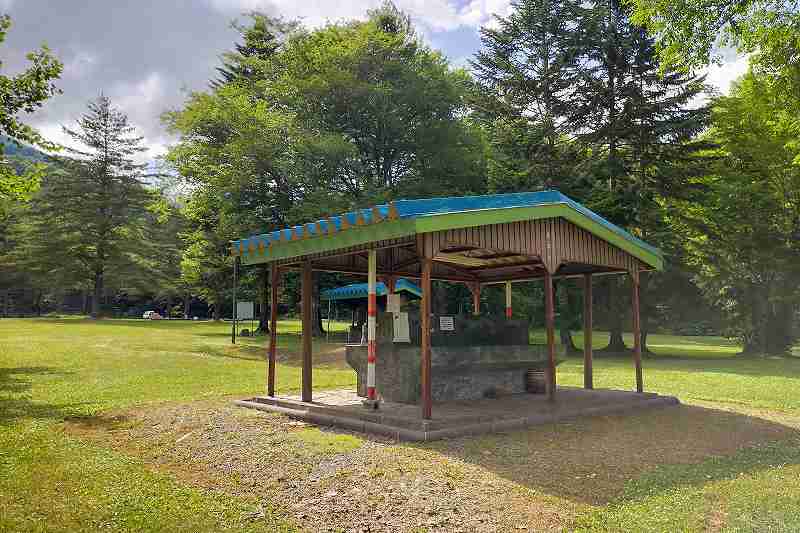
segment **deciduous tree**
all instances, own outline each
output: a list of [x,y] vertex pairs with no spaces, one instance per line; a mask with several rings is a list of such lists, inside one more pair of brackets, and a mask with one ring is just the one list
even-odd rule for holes
[[712,128],[708,135],[719,147],[714,153],[717,159],[700,181],[706,192],[674,204],[672,222],[683,238],[690,265],[695,269],[698,281],[710,300],[724,309],[734,329],[750,353],[785,353],[794,339],[792,328],[800,300],[800,200],[800,171],[796,165],[800,150],[795,140],[798,132],[795,120],[783,120],[773,112],[789,97],[775,78],[751,72],[735,84],[729,95],[715,99]]
[[[58,91],[53,81],[61,75],[63,66],[51,53],[45,45],[38,50],[31,52],[26,56],[31,65],[24,71],[12,77],[0,75],[0,135],[5,135],[13,141],[37,145],[41,147],[53,149],[53,145],[44,140],[32,127],[23,123],[19,115],[33,112]],[[42,165],[32,165],[20,173],[3,155],[4,143],[0,142],[0,217],[12,200],[25,199],[36,189],[43,170]],[[7,15],[0,15],[0,44],[2,44],[11,25],[11,18]]]

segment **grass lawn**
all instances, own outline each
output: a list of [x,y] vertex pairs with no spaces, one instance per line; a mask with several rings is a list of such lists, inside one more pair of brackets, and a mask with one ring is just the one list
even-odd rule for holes
[[[724,339],[651,335],[649,344],[655,355],[644,361],[645,389],[678,396],[686,406],[626,416],[597,417],[506,434],[409,445],[318,429],[289,419],[230,407],[229,399],[260,393],[264,387],[264,338],[242,339],[230,346],[229,325],[208,322],[54,319],[0,319],[0,531],[287,531],[328,526],[347,529],[370,525],[381,530],[475,530],[552,529],[599,531],[800,531],[800,359],[752,359],[733,357],[740,349]],[[342,364],[339,345],[316,343],[314,388],[353,387],[355,375]],[[298,336],[279,336],[278,389],[283,392],[299,390]],[[632,388],[635,379],[629,358],[597,358],[594,367],[597,387]],[[572,357],[558,367],[560,384],[582,384],[581,360]],[[278,323],[281,332],[296,331],[297,322]],[[598,348],[606,340],[595,335]]]

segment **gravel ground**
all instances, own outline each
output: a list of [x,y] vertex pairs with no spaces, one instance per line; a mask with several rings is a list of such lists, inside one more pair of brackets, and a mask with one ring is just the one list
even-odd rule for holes
[[728,455],[745,446],[795,435],[787,426],[739,414],[686,406],[661,409],[625,416],[597,417],[506,434],[448,440],[425,444],[399,444],[378,438],[315,427],[283,416],[238,408],[225,401],[163,405],[67,423],[67,430],[83,438],[98,440],[136,456],[197,486],[270,501],[308,531],[543,531],[568,529],[573,517],[586,508],[614,501],[622,492],[626,482],[661,464],[696,463],[711,456]]

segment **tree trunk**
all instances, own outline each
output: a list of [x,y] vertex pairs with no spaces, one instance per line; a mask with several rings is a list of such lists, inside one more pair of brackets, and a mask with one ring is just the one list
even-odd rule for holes
[[312,306],[311,310],[312,314],[312,336],[317,337],[323,337],[326,333],[323,326],[322,316],[320,302],[319,279],[319,272],[313,272],[312,293]]
[[565,282],[559,281],[553,283],[553,288],[554,292],[557,296],[556,300],[558,308],[559,320],[558,319],[560,341],[567,355],[575,354],[579,352],[573,341],[570,328],[572,316],[570,316],[573,310],[570,305],[569,296],[569,285]]
[[103,274],[102,270],[95,271],[91,316],[92,319],[99,319],[101,314],[101,306],[103,290]]
[[648,332],[646,328],[642,328],[640,334],[641,350],[643,354],[653,354],[647,347],[647,342]]
[[628,349],[624,342],[621,324],[615,324],[613,328],[610,330],[609,343],[606,347],[600,350],[601,352],[616,353],[622,353],[628,350]]
[[564,346],[566,354],[571,355],[576,354],[580,352],[574,343],[571,333],[570,329],[566,327],[562,326],[559,330],[560,339],[562,346]]
[[219,321],[221,318],[221,306],[220,302],[222,301],[222,295],[218,294],[215,297],[215,302],[212,306],[212,317],[214,321]]
[[191,302],[191,297],[190,293],[186,292],[184,296],[183,309],[184,319],[188,320],[191,316],[190,310]]
[[640,321],[641,325],[640,342],[641,350],[642,354],[652,354],[647,345],[647,338],[649,331],[649,320],[651,317],[651,312],[652,308],[648,307],[647,303],[649,302],[648,295],[649,277],[650,279],[649,273],[640,273],[640,292],[639,296],[640,306]]
[[84,289],[82,292],[82,303],[81,314],[88,315],[90,311],[90,295],[88,290]]
[[623,313],[619,304],[619,297],[617,283],[617,279],[610,279],[608,286],[608,295],[607,306],[609,321],[609,344],[604,348],[597,351],[602,353],[617,354],[625,353],[628,349],[624,342],[623,335]]

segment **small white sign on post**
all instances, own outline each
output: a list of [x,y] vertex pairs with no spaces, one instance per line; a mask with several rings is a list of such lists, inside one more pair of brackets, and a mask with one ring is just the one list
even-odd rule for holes
[[394,314],[393,315],[393,331],[394,335],[393,342],[398,343],[411,343],[408,313],[404,312],[399,312]]
[[387,294],[387,298],[386,311],[390,313],[399,313],[401,306],[401,295],[394,293],[392,294]]
[[439,327],[440,331],[455,331],[454,322],[454,316],[439,316]]
[[237,320],[251,320],[255,318],[254,307],[254,302],[250,301],[238,301],[236,308],[236,316]]

